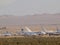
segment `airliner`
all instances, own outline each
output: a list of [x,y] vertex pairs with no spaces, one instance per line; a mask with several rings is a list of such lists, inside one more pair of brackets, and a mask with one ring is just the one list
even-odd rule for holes
[[45,33],[51,35],[60,35],[60,34],[59,30],[60,31],[57,27],[56,31],[50,31],[52,30],[48,31],[47,30],[47,29],[43,27]]
[[26,31],[23,29],[22,28],[20,32],[19,33],[19,34],[24,35],[31,35],[29,36],[34,35],[42,35],[46,33],[42,31],[40,32],[41,31],[37,32],[34,32],[26,26],[25,25],[25,29],[28,30]]

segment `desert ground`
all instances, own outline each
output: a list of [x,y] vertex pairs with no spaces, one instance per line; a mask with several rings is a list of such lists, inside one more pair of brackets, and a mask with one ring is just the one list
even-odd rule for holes
[[37,32],[42,31],[42,27],[44,27],[45,30],[50,31],[56,31],[58,26],[59,31],[60,29],[60,25],[41,25],[35,24],[37,25],[11,25],[5,26],[7,25],[3,26],[0,26],[0,28],[6,27],[6,29],[0,29],[0,33],[6,32],[7,31],[13,33],[15,33],[21,31],[22,27],[24,30],[25,31],[27,31],[25,27],[26,27],[26,26],[34,32]]

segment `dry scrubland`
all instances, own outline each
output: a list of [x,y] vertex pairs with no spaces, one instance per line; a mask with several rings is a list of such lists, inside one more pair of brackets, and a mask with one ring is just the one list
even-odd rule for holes
[[[34,36],[29,36],[27,37],[0,37],[0,45],[60,45],[60,37],[44,37],[36,36],[38,37]],[[22,26],[16,25],[11,25],[9,26],[0,26],[0,28],[5,27],[7,28],[3,29],[0,29],[0,33],[2,33],[6,31],[8,31],[14,33],[17,31],[20,31],[21,28],[25,29],[27,31],[24,27],[27,26],[28,27],[33,31],[37,31],[35,32],[40,31],[41,31],[42,27],[41,29],[41,25],[23,25],[25,26],[21,25]],[[46,29],[55,31],[56,29],[56,25],[43,25]],[[60,25],[58,25],[58,28],[60,28]]]
[[0,38],[0,45],[60,45],[60,37],[37,37],[34,36],[30,37],[23,37],[17,38],[19,37],[9,38]]

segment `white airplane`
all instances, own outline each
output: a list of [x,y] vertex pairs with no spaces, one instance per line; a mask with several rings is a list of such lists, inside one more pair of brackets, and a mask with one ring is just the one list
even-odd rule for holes
[[25,29],[28,31],[24,31],[24,29],[21,29],[21,30],[20,34],[25,35],[41,35],[46,33],[42,32],[34,32],[26,26],[25,25]]
[[11,36],[12,34],[13,33],[7,31],[1,34],[3,36]]
[[43,27],[45,33],[51,35],[60,35],[59,31],[58,33],[58,27],[56,31],[50,31],[52,30],[48,31],[47,29]]

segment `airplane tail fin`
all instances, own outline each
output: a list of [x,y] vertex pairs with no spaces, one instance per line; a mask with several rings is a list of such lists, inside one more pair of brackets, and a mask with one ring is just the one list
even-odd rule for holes
[[24,27],[26,28],[28,32],[32,32],[28,27]]
[[46,34],[46,30],[45,27],[41,26],[42,30],[41,32],[44,34]]

